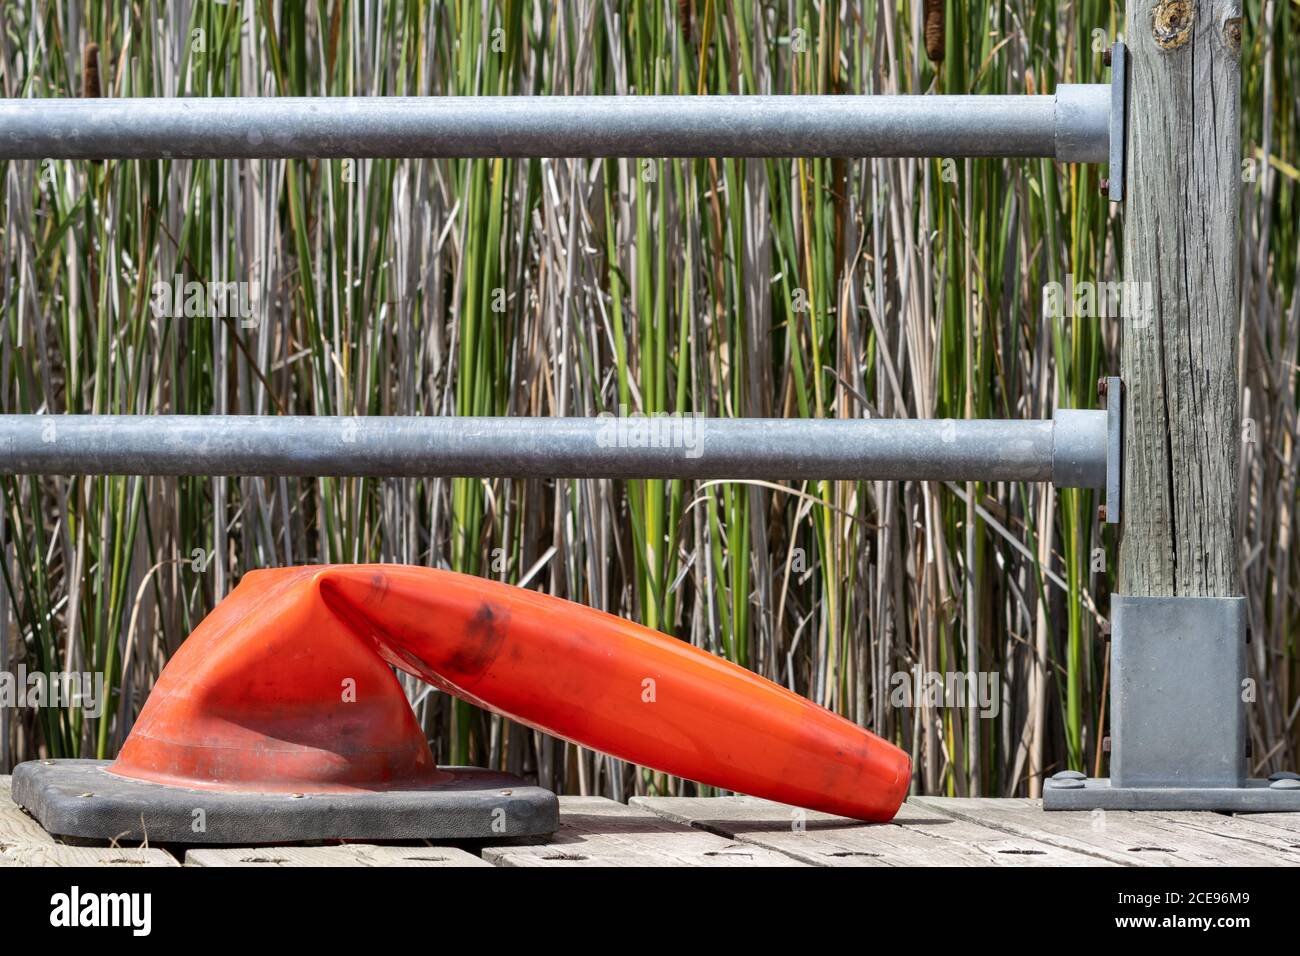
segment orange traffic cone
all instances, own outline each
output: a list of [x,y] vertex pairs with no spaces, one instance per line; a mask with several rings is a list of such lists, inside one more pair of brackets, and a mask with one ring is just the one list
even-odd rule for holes
[[31,760],[14,768],[12,795],[52,833],[80,838],[244,845],[326,839],[496,839],[551,834],[559,824],[556,795],[512,775],[473,768],[437,766],[391,665],[464,699],[539,730],[645,766],[722,788],[869,821],[891,820],[910,785],[910,761],[900,749],[778,685],[666,635],[581,605],[473,577],[419,567],[339,565],[253,571],[190,635],[161,674],[117,760]]
[[329,793],[437,787],[441,776],[389,664],[468,701],[536,729],[657,770],[742,793],[870,821],[892,819],[910,786],[910,760],[902,750],[844,719],[751,672],[656,631],[574,603],[479,578],[425,568],[387,565],[340,565],[253,571],[192,633],[165,669],[111,771],[114,775],[187,788],[289,793]]

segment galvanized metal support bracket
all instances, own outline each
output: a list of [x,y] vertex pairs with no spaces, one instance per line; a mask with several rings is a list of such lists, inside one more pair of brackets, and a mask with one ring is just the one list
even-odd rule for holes
[[1267,780],[1247,778],[1248,738],[1246,712],[1246,602],[1244,598],[1113,596],[1112,600],[1111,671],[1111,777],[1090,779],[1076,770],[1059,773],[1045,782],[1042,801],[1046,810],[1120,809],[1124,810],[1300,811],[1300,777],[1291,773],[1276,774]]
[[1127,109],[1127,81],[1128,67],[1126,47],[1122,40],[1115,40],[1110,51],[1111,83],[1110,133],[1109,140],[1109,166],[1107,179],[1108,197],[1111,202],[1120,202],[1124,199],[1126,147]]
[[1123,385],[1120,376],[1110,376],[1105,379],[1107,433],[1104,524],[1116,524],[1120,522],[1122,498],[1123,410]]

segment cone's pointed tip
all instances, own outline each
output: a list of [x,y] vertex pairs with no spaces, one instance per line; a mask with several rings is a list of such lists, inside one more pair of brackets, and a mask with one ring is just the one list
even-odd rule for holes
[[913,770],[913,764],[910,754],[895,746],[899,758],[895,779],[890,790],[890,801],[893,806],[888,818],[892,820],[905,801],[910,790]]

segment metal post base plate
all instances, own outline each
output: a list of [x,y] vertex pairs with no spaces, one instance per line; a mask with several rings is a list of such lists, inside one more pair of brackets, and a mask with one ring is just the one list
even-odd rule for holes
[[1268,779],[1250,778],[1240,787],[1129,787],[1113,786],[1110,778],[1087,778],[1080,772],[1066,771],[1046,780],[1043,792],[1044,810],[1148,810],[1246,812],[1300,812],[1300,774],[1279,773]]
[[1248,774],[1247,750],[1249,733],[1243,690],[1246,674],[1246,600],[1239,597],[1153,597],[1112,594],[1111,699],[1112,729],[1109,776],[1116,787],[1229,790],[1244,788]]
[[435,789],[332,794],[249,793],[187,789],[125,778],[106,773],[107,760],[42,760],[18,764],[12,778],[12,798],[53,835],[91,840],[224,845],[245,845],[329,840],[498,839],[547,835],[558,827],[558,800],[554,794],[512,775],[475,768],[441,767],[455,778]]

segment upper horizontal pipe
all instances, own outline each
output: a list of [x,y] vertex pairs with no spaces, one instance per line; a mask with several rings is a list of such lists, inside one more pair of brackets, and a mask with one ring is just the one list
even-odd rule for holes
[[1109,85],[1061,85],[1055,95],[627,96],[0,99],[0,159],[167,159],[468,157],[1043,157],[1072,162],[1103,162],[1108,158],[1110,99]]
[[1098,487],[1105,483],[1106,413],[1086,410],[1056,421],[980,420],[639,418],[385,417],[0,415],[0,474],[256,475],[386,477],[634,478],[1051,481],[1068,486]]

